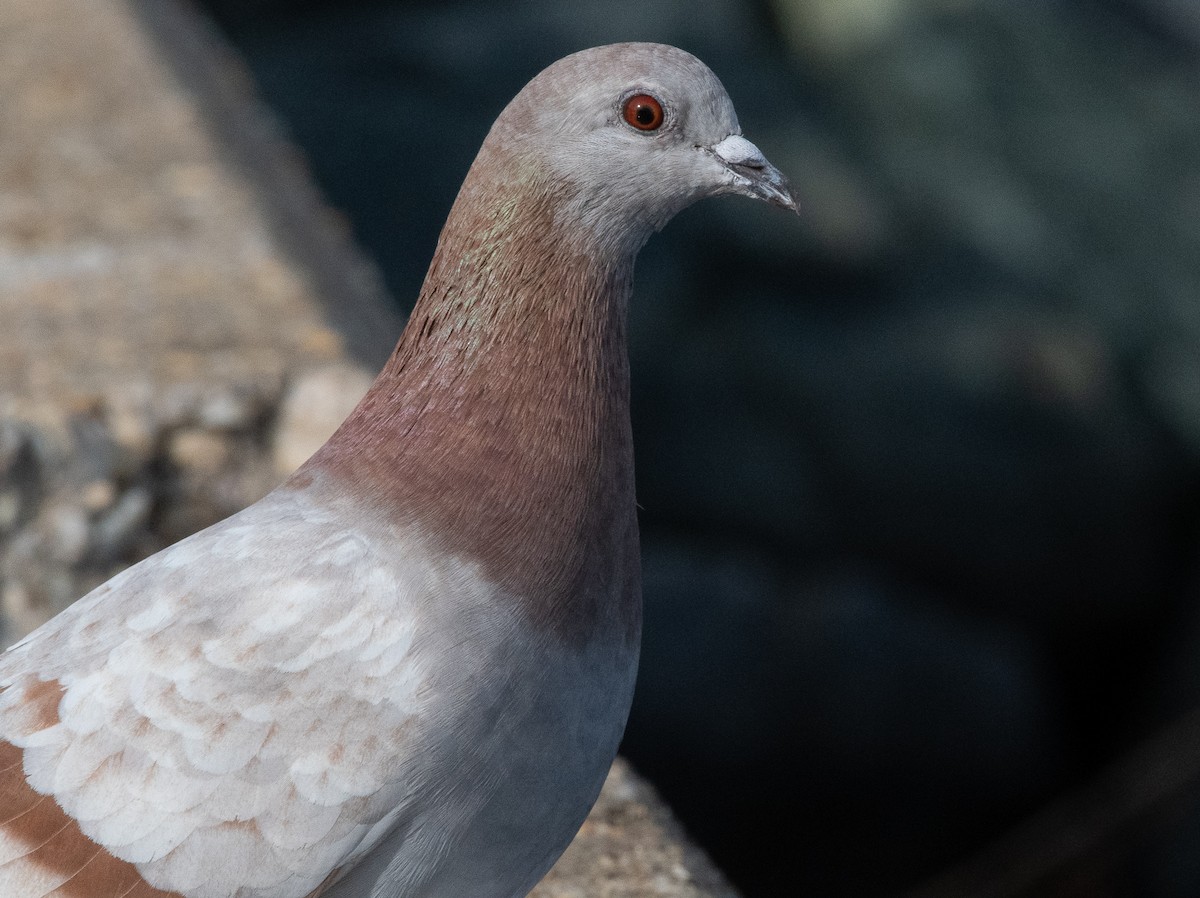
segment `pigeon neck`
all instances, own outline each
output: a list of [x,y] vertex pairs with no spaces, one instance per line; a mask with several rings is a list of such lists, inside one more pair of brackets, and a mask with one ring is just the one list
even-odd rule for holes
[[621,252],[589,230],[563,220],[563,211],[574,206],[569,189],[533,178],[489,178],[473,171],[450,213],[411,319],[383,375],[405,380],[437,371],[429,386],[453,384],[457,393],[468,383],[494,394],[488,383],[498,375],[527,375],[530,381],[521,386],[512,376],[501,376],[503,387],[518,394],[538,393],[540,381],[554,373],[572,380],[590,378],[592,387],[624,385],[627,381],[625,332],[628,302],[632,286],[633,253]]
[[615,258],[555,217],[564,207],[563,196],[547,183],[481,177],[473,170],[450,214],[418,301],[393,356],[363,401],[326,447],[311,461],[361,489],[369,504],[426,531],[442,549],[480,563],[487,576],[524,606],[536,623],[570,640],[589,634],[603,617],[627,639],[635,638],[640,614],[626,331],[627,306],[632,284],[633,253]]

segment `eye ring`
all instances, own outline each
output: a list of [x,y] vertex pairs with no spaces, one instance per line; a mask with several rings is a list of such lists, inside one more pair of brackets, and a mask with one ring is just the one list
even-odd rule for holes
[[628,98],[623,104],[622,115],[626,123],[638,130],[647,132],[659,129],[665,121],[665,115],[662,105],[656,98],[649,94],[639,93]]

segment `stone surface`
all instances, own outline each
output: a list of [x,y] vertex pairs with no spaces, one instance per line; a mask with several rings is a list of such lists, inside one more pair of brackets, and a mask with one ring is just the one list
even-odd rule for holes
[[[0,573],[0,646],[8,644],[127,564],[252,502],[307,456],[358,399],[401,327],[372,270],[348,243],[346,232],[319,201],[304,171],[245,86],[240,70],[201,20],[173,0],[95,5],[85,0],[0,1],[0,321]],[[647,784],[618,762],[594,814],[539,896],[723,898],[734,895],[702,854],[690,846]]]
[[0,3],[0,117],[6,122],[0,164],[0,313],[6,324],[0,343],[0,407],[6,435],[0,478],[0,573],[16,633],[28,628],[130,561],[242,506],[269,488],[277,477],[264,453],[276,408],[290,379],[345,355],[344,341],[324,314],[325,303],[377,308],[376,317],[394,321],[378,289],[360,280],[335,296],[322,295],[318,274],[291,261],[251,169],[237,162],[246,149],[226,147],[207,116],[216,98],[200,99],[125,4],[95,16],[64,0],[32,6],[15,1]]
[[273,460],[277,473],[285,475],[296,469],[318,449],[353,409],[372,383],[373,376],[357,366],[342,363],[324,366],[305,373],[291,384],[281,402],[273,438]]
[[619,758],[612,768],[600,798],[578,836],[545,880],[531,894],[531,898],[688,898],[737,898],[737,893],[688,840],[678,823],[647,783],[635,774],[625,761]]

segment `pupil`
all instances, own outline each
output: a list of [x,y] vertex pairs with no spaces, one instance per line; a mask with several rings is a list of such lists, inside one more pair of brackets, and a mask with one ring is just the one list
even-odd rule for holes
[[653,121],[654,117],[654,111],[647,105],[642,104],[638,107],[635,113],[635,117],[640,124],[647,125]]

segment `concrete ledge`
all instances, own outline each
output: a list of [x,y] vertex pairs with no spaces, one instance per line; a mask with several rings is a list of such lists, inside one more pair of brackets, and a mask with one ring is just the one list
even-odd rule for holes
[[[92,3],[83,0],[0,1],[0,243],[0,561],[0,645],[6,645],[121,568],[256,499],[320,443],[361,394],[401,329],[374,271],[352,246],[339,220],[322,205],[299,160],[256,101],[239,65],[202,20],[175,0]],[[686,898],[732,898],[733,893],[700,852],[688,844],[650,788],[619,761],[596,809],[561,863],[535,894],[541,898],[676,896]]]

